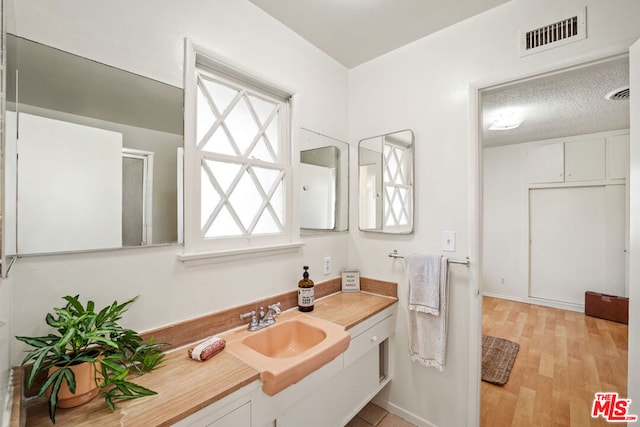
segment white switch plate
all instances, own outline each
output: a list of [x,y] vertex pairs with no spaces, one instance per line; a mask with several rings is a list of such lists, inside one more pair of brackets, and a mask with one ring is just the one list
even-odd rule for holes
[[323,258],[323,274],[326,275],[330,274],[331,273],[332,265],[332,258],[329,256]]
[[454,252],[455,250],[455,231],[442,231],[442,235],[441,248],[442,251],[450,252]]

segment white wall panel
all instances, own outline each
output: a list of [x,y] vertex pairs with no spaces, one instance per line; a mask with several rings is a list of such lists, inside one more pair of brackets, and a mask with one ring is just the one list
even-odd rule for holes
[[22,254],[74,251],[101,248],[117,248],[122,246],[122,134],[101,129],[27,114],[19,113],[18,164],[18,202],[17,206],[18,242],[18,251]]
[[[473,90],[564,67],[625,50],[640,34],[640,3],[628,0],[611,9],[610,3],[600,0],[536,1],[512,1],[357,67],[350,71],[350,140],[354,141],[400,129],[411,128],[416,134],[416,202],[415,233],[410,236],[379,236],[352,230],[349,263],[364,276],[398,281],[401,301],[406,301],[406,278],[402,261],[387,258],[388,251],[439,253],[441,230],[456,230],[456,252],[447,255],[459,258],[471,255],[471,263],[484,261],[477,259],[471,232],[474,221],[473,190],[478,178],[472,175],[475,147],[471,144],[477,132]],[[402,304],[399,311],[395,348],[397,355],[393,362],[394,380],[376,400],[420,425],[456,426],[473,425],[477,419],[469,391],[477,387],[479,380],[468,376],[478,349],[470,347],[470,334],[477,334],[478,318],[468,318],[476,306],[474,270],[453,266],[451,270],[451,291],[447,365],[443,373],[427,369],[411,362],[406,355],[406,307]],[[587,5],[589,38],[584,41],[521,58],[519,54],[518,35],[521,30],[537,27],[571,14]],[[352,164],[351,176],[356,176],[357,171]],[[357,193],[353,192],[350,200],[357,200]]]

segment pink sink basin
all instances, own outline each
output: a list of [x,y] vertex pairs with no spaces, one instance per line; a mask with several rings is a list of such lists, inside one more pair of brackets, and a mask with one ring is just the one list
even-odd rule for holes
[[272,396],[287,387],[297,382],[344,352],[349,346],[350,336],[342,326],[297,311],[293,309],[278,316],[275,324],[258,331],[238,330],[223,335],[227,342],[226,349],[232,354],[259,371],[263,385],[262,389],[268,395]]
[[328,335],[321,329],[301,320],[291,320],[286,322],[276,324],[248,336],[241,341],[244,345],[267,357],[274,358],[288,358],[296,356],[310,349],[324,340]]

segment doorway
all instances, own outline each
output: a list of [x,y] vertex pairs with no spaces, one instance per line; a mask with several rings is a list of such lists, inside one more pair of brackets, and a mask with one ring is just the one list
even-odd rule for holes
[[152,244],[152,200],[153,178],[153,152],[133,149],[122,148],[122,246],[143,246]]
[[[482,264],[480,290],[488,301],[482,322],[492,322],[491,333],[500,334],[495,325],[505,324],[505,335],[512,334],[526,341],[526,352],[537,354],[538,370],[528,373],[536,384],[519,384],[535,395],[535,386],[544,384],[557,362],[574,354],[567,350],[569,340],[562,344],[559,336],[545,337],[540,330],[540,342],[533,338],[535,328],[525,322],[527,317],[557,329],[559,335],[568,330],[567,326],[555,321],[556,314],[541,314],[544,306],[573,312],[558,311],[557,319],[573,318],[573,324],[583,318],[583,280],[572,280],[573,289],[568,290],[556,284],[548,285],[548,278],[567,273],[566,265],[593,267],[587,258],[579,256],[577,249],[568,259],[556,252],[550,259],[558,265],[552,266],[546,256],[558,247],[531,247],[532,233],[548,233],[547,237],[570,232],[565,239],[574,239],[579,248],[588,248],[595,243],[582,230],[600,227],[600,239],[603,245],[621,246],[618,254],[612,250],[593,251],[588,256],[604,257],[598,283],[609,286],[611,281],[616,282],[610,292],[626,296],[629,287],[626,283],[628,235],[628,176],[613,178],[607,174],[608,142],[625,138],[628,147],[629,112],[627,104],[605,98],[628,86],[628,55],[618,55],[608,58],[542,75],[485,88],[478,91],[480,129],[479,142],[480,173],[483,177],[481,187],[480,257]],[[567,167],[572,164],[572,150],[584,141],[601,140],[602,152],[597,163],[602,163],[603,174],[580,181],[568,176]],[[529,152],[530,147],[543,147],[544,180],[531,179],[537,170],[532,170]],[[555,208],[570,207],[565,225],[548,222],[559,217],[549,206],[555,196]],[[627,333],[625,327],[613,333],[626,347]],[[626,394],[626,359],[617,361],[624,369],[624,382],[619,393]],[[550,354],[535,349],[554,345],[558,345],[557,351]],[[487,389],[482,383],[480,407],[485,403]],[[600,94],[582,93],[585,87],[600,89]],[[583,328],[595,327],[592,318],[587,318]],[[513,303],[508,314],[500,301]],[[587,203],[582,208],[568,199],[574,199]],[[527,397],[513,398],[514,412],[517,404]],[[616,205],[614,214],[608,211],[613,198]],[[602,214],[597,218],[586,217],[597,210]],[[540,281],[539,272],[552,275]],[[587,85],[585,79],[593,79],[599,83]],[[581,106],[588,106],[591,111],[580,112]],[[572,218],[588,223],[580,226]],[[497,313],[503,319],[488,318]],[[555,172],[554,165],[559,165],[563,170]],[[491,388],[493,402],[498,398]],[[602,347],[603,352],[616,350]],[[553,393],[553,387],[543,391]],[[568,282],[566,275],[560,283]],[[584,163],[582,153],[578,158]]]

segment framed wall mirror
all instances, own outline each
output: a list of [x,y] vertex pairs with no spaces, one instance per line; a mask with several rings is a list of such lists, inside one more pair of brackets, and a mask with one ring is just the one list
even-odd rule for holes
[[182,89],[9,34],[7,38],[7,71],[5,221],[4,245],[7,256],[86,251],[177,243],[182,241],[182,202],[183,94]]
[[302,128],[300,132],[300,182],[301,188],[300,195],[300,226],[303,233],[311,233],[327,231],[343,231],[348,230],[348,184],[349,147],[346,142],[340,141],[318,133]]
[[410,234],[413,230],[414,191],[413,187],[414,173],[414,133],[410,130],[400,131],[361,140],[358,147],[359,180],[358,184],[359,194],[359,230],[383,233]]

